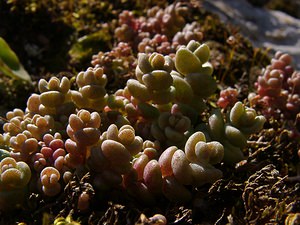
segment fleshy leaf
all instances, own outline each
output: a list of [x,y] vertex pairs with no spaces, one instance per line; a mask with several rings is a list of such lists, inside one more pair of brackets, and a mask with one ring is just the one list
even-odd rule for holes
[[198,72],[201,68],[201,64],[202,65],[200,61],[192,52],[185,48],[181,48],[177,51],[176,55],[175,60],[176,69],[181,73],[184,75],[186,75],[190,73],[194,73]]

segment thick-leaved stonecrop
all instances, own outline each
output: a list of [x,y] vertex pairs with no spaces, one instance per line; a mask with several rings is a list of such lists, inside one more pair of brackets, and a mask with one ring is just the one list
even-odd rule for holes
[[[222,162],[232,165],[245,158],[242,151],[247,145],[247,140],[250,135],[261,130],[265,121],[264,116],[258,116],[255,110],[237,102],[225,116],[218,108],[207,117],[207,122],[202,121],[202,113],[207,111],[206,99],[216,92],[217,86],[212,66],[209,62],[210,50],[208,46],[192,40],[185,46],[181,46],[173,57],[156,53],[140,53],[134,78],[129,79],[126,86],[113,93],[108,93],[105,88],[108,79],[100,66],[91,67],[77,75],[75,80],[78,90],[72,90],[70,80],[64,76],[61,80],[54,77],[47,81],[43,79],[39,82],[39,94],[33,94],[28,100],[26,110],[17,109],[7,114],[7,122],[4,126],[4,132],[0,137],[0,145],[3,150],[1,157],[0,201],[5,201],[13,191],[23,192],[24,197],[30,187],[46,196],[56,196],[63,191],[65,187],[75,174],[80,177],[89,172],[93,189],[101,195],[112,188],[121,187],[144,204],[153,204],[162,196],[174,202],[184,202],[192,199],[192,189],[213,182],[222,177],[222,171],[214,166]],[[92,197],[82,193],[88,199]],[[29,180],[31,174],[34,179]],[[37,181],[37,185],[30,183]],[[17,205],[13,203],[12,208]]]

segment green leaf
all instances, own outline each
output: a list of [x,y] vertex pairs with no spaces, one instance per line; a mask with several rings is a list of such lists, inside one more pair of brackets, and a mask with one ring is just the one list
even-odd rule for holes
[[201,68],[202,63],[200,61],[191,51],[186,48],[182,47],[176,52],[175,61],[175,65],[177,70],[182,74],[186,76],[186,75],[190,73],[194,73],[198,72]]
[[20,66],[20,64],[19,60],[17,56],[12,50],[4,39],[0,37],[0,58],[7,66],[13,70],[18,70]]
[[188,73],[186,77],[186,81],[189,83],[193,90],[194,94],[200,96],[198,97],[206,98],[213,94],[216,91],[217,87],[215,79],[210,75],[203,73],[204,74],[196,73]]
[[198,57],[202,64],[208,61],[210,55],[210,51],[209,47],[205,44],[203,44],[199,46],[193,53]]
[[3,38],[0,37],[0,73],[2,73],[6,76],[8,76],[15,79],[19,79],[31,82],[31,78],[30,76],[21,64],[17,56],[12,50]]

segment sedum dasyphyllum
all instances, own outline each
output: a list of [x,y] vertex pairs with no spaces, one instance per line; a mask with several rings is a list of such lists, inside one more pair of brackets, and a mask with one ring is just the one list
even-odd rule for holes
[[55,122],[52,116],[48,115],[42,116],[38,114],[35,114],[29,121],[31,122],[29,123],[28,123],[26,127],[29,132],[30,132],[31,136],[39,141],[43,139],[44,134],[54,130],[55,126]]
[[41,147],[39,151],[32,155],[31,159],[33,162],[33,169],[38,172],[40,172],[46,167],[50,166],[55,168],[62,173],[65,169],[66,165],[65,159],[66,151],[64,145],[65,145],[63,139],[62,141],[61,136],[58,132],[53,135],[49,134],[45,134],[43,137],[43,141],[39,143]]
[[186,45],[191,41],[193,40],[198,42],[202,41],[204,35],[203,34],[201,26],[199,22],[195,21],[191,22],[193,23],[188,23],[183,27],[182,31],[177,32],[174,36],[172,40],[173,45],[177,46],[182,45]]
[[172,71],[173,83],[174,88],[175,86],[175,96],[176,110],[181,112],[185,115],[189,116],[193,124],[195,120],[195,115],[201,113],[206,107],[203,100],[211,95],[215,92],[217,87],[216,82],[212,75],[213,71],[212,65],[208,61],[210,53],[209,47],[205,44],[201,44],[193,40],[188,43],[188,46],[181,46],[177,51],[175,57],[175,67],[177,71]]
[[222,172],[214,167],[213,165],[222,161],[224,153],[223,147],[220,143],[215,141],[211,142],[206,142],[205,135],[201,132],[196,132],[190,136],[185,145],[184,151],[175,146],[172,146],[163,151],[158,160],[152,158],[148,156],[140,155],[139,158],[134,161],[133,168],[124,178],[124,185],[134,196],[141,199],[147,204],[154,204],[157,198],[163,195],[171,201],[178,202],[182,202],[189,201],[192,196],[190,191],[187,186],[199,187],[207,183],[212,183],[222,177]]
[[155,52],[165,55],[174,54],[176,51],[176,47],[169,42],[167,36],[165,35],[159,34],[155,34],[153,37],[153,38],[146,37],[142,39],[142,40],[138,45],[138,51],[141,53],[147,53],[147,54]]
[[[178,2],[171,4],[164,9],[160,9],[159,7],[154,7],[148,11],[149,18],[150,17],[154,17],[153,19],[149,20],[148,19],[148,24],[155,29],[153,29],[151,29],[157,33],[165,34],[168,38],[169,38],[173,36],[185,26],[186,22],[186,18],[188,18],[190,14],[191,6],[191,4],[185,4],[181,2]],[[159,30],[156,29],[155,28],[159,27]]]
[[49,166],[51,167],[46,167],[41,171],[40,176],[40,182],[42,187],[41,187],[44,194],[48,196],[54,196],[60,193],[61,189],[61,185],[59,181],[61,176],[60,177],[60,173],[56,168]]
[[31,176],[31,171],[29,166],[25,162],[21,161],[18,162],[14,159],[10,157],[6,157],[1,160],[0,165],[0,211],[8,211],[20,206],[23,202],[26,196],[27,192],[27,184],[29,183]]
[[10,145],[11,149],[10,154],[14,159],[24,161],[28,161],[30,157],[31,153],[32,154],[39,150],[37,149],[39,148],[37,139],[36,139],[32,137],[30,132],[25,130],[25,131],[10,138]]
[[[79,73],[76,78],[77,90],[70,90],[70,81],[66,78],[61,79],[51,78],[49,82],[42,80],[39,84],[40,94],[34,94],[28,99],[26,112],[15,110],[7,114],[8,121],[3,128],[5,132],[0,138],[0,147],[6,149],[15,161],[26,161],[35,173],[29,188],[39,183],[38,190],[46,196],[55,196],[60,194],[75,173],[80,179],[87,171],[90,176],[90,183],[100,195],[114,187],[123,188],[144,203],[154,203],[159,198],[164,196],[171,201],[178,202],[189,201],[192,197],[191,189],[216,181],[223,175],[214,165],[220,163],[224,155],[226,162],[237,162],[241,157],[241,150],[250,134],[259,130],[264,122],[262,118],[258,119],[254,111],[238,104],[233,107],[228,120],[224,121],[223,117],[216,113],[211,116],[206,129],[195,129],[205,108],[205,100],[216,91],[216,82],[212,76],[212,68],[208,61],[210,51],[208,46],[191,40],[187,46],[179,47],[174,59],[157,53],[139,55],[138,64],[135,73],[137,79],[130,79],[124,88],[108,95],[105,88],[107,80],[102,68],[95,67]],[[91,198],[83,193],[82,200]],[[1,162],[8,156],[3,152]],[[297,79],[293,79],[290,83],[297,83]],[[206,138],[202,132],[209,134]],[[57,131],[60,135],[54,136]]]
[[219,98],[217,102],[218,107],[224,109],[228,107],[233,107],[233,106],[238,100],[237,96],[239,95],[238,90],[230,87],[222,90],[221,90]]
[[186,141],[187,137],[186,133],[191,127],[191,122],[189,118],[179,113],[163,112],[162,112],[156,121],[151,124],[151,133],[154,138],[160,142],[162,146],[170,146],[175,145],[182,148]]
[[29,121],[24,118],[25,114],[22,109],[15,109],[12,111],[10,111],[6,113],[6,117],[7,121],[3,126],[4,133],[5,132],[11,136],[14,136],[24,131],[26,128],[27,123],[29,123]]
[[[75,106],[71,98],[70,81],[67,77],[63,77],[61,80],[56,77],[53,77],[48,81],[41,79],[38,84],[38,87],[41,94],[32,94],[28,99],[27,103],[27,107],[25,111],[25,118],[30,119],[31,117],[30,123],[27,128],[38,140],[42,140],[42,136],[47,132],[55,130],[62,132],[64,131],[70,114],[75,110]],[[35,136],[39,135],[39,137]]]
[[199,97],[203,98],[208,97],[215,92],[216,88],[216,81],[212,76],[213,70],[212,66],[208,61],[210,53],[209,47],[205,44],[201,44],[193,40],[188,43],[188,46],[183,46],[178,49],[175,56],[175,65],[176,69],[180,74],[184,76],[185,80],[189,83],[192,88],[194,94]]
[[276,119],[280,119],[281,114],[283,114],[284,118],[290,120],[295,119],[300,109],[300,72],[295,70],[292,64],[292,58],[289,54],[280,52],[276,52],[274,57],[272,59],[270,65],[263,69],[262,74],[258,77],[256,85],[257,93],[253,93],[249,94],[249,98],[251,105],[256,106],[260,106],[262,109],[262,113],[268,118],[273,117]]
[[3,129],[5,132],[11,136],[15,136],[18,134],[23,133],[27,135],[29,137],[34,138],[38,140],[42,140],[44,134],[48,132],[53,130],[55,126],[55,122],[53,117],[50,115],[46,115],[42,116],[42,115],[29,112],[24,113],[21,109],[16,109],[12,111],[9,111],[6,115],[8,122],[4,124]]
[[173,60],[168,56],[164,56],[157,53],[153,53],[149,56],[143,53],[140,53],[138,59],[138,65],[136,69],[136,76],[137,80],[133,79],[129,79],[127,82],[127,87],[130,93],[134,98],[138,100],[138,106],[141,107],[145,104],[151,104],[163,107],[169,104],[174,100],[175,94],[175,90],[172,85],[173,81],[172,77],[170,74],[174,66]]
[[93,172],[93,184],[95,188],[102,191],[107,190],[112,187],[121,184],[122,180],[122,175],[128,173],[132,167],[132,163],[131,163],[133,156],[141,152],[143,145],[143,141],[141,137],[135,135],[135,131],[133,127],[129,125],[124,125],[118,129],[116,125],[112,124],[108,127],[107,131],[102,134],[101,139],[101,143],[92,147],[91,150],[91,154],[87,161],[88,168]]
[[107,77],[103,72],[103,68],[99,67],[94,68],[90,67],[84,72],[80,72],[76,77],[76,82],[79,88],[79,91],[72,91],[72,99],[77,107],[77,108],[82,109],[82,108],[89,109],[97,111],[102,111],[106,103],[108,95],[107,95],[105,87],[107,82]]
[[[141,43],[147,39],[151,39],[157,34],[166,36],[170,41],[174,35],[184,27],[186,23],[186,18],[190,17],[190,13],[192,10],[192,4],[185,3],[179,2],[171,4],[164,9],[159,7],[155,6],[147,10],[147,17],[142,16],[137,18],[134,15],[132,11],[124,10],[119,14],[118,26],[115,30],[115,34],[114,35],[118,42],[126,42],[130,44],[134,49],[138,49],[138,44]],[[156,42],[156,47],[158,44]]]
[[38,84],[38,87],[41,94],[40,95],[36,94],[32,94],[28,99],[26,113],[34,114],[37,113],[41,115],[50,115],[59,117],[63,116],[68,116],[75,108],[73,103],[71,100],[70,82],[67,77],[63,77],[61,80],[56,77],[52,77],[49,81],[44,80],[46,79],[41,79]]
[[99,140],[101,133],[99,129],[101,122],[100,116],[98,112],[93,112],[91,113],[85,109],[81,109],[75,114],[71,114],[69,118],[69,123],[67,127],[67,133],[70,138],[66,140],[65,144],[65,148],[68,153],[65,157],[68,166],[72,168],[76,168],[76,167],[84,164],[88,155],[90,151],[90,147],[96,144]]
[[131,76],[134,72],[136,65],[136,59],[134,55],[133,56],[133,51],[131,47],[128,43],[124,42],[120,42],[109,51],[105,52],[100,51],[97,54],[92,56],[91,64],[95,67],[102,67],[104,73],[107,77],[108,88],[111,87],[119,86],[125,82],[127,76]]
[[257,132],[261,130],[266,120],[264,116],[258,115],[254,109],[244,106],[241,102],[237,102],[230,111],[227,120],[225,121],[219,109],[215,110],[209,118],[208,125],[207,123],[208,138],[218,141],[224,146],[224,160],[226,163],[233,164],[239,162],[245,158],[242,151],[246,146],[248,137],[252,134]]

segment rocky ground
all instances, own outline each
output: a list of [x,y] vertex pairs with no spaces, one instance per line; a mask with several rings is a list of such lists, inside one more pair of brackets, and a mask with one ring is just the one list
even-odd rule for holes
[[[287,52],[294,57],[294,62],[298,69],[300,68],[300,19],[292,16],[282,11],[274,10],[263,7],[259,7],[252,4],[246,0],[205,0],[203,3],[204,8],[220,16],[221,20],[226,23],[237,27],[243,35],[249,39],[256,47],[270,48],[272,52],[277,51]],[[300,5],[300,0],[294,1],[284,1],[287,6],[292,3]]]

